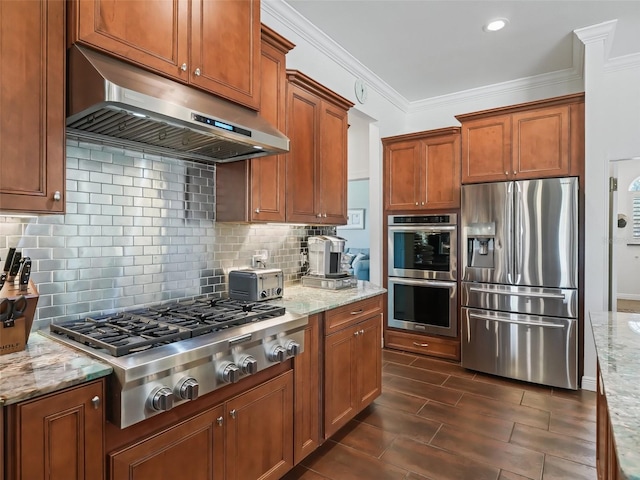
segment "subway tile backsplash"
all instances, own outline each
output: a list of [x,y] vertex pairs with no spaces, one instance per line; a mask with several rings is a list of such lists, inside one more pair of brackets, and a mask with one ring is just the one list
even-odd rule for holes
[[16,247],[33,260],[32,277],[40,293],[34,329],[46,327],[52,321],[64,321],[84,316],[207,294],[222,296],[226,291],[226,274],[230,269],[249,266],[255,250],[266,249],[270,255],[266,266],[282,268],[285,275],[285,288],[302,276],[302,252],[306,251],[306,240],[309,235],[335,233],[335,227],[312,227],[295,225],[215,223],[215,166],[195,163],[90,143],[68,137],[67,144],[66,215],[41,216],[36,218],[0,217],[0,256],[5,260],[9,247]]

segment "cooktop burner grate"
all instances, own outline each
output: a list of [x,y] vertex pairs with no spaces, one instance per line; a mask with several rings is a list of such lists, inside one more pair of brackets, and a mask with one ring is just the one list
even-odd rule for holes
[[87,318],[71,322],[50,325],[50,332],[65,336],[96,349],[103,349],[111,355],[118,357],[173,342],[253,322],[284,315],[286,308],[273,305],[228,299],[200,299],[186,302],[182,302]]

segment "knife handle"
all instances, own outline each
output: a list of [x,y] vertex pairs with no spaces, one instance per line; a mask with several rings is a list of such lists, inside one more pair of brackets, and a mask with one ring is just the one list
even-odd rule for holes
[[1,275],[0,273],[0,290],[3,287],[7,278],[7,274],[6,273],[2,273]]
[[22,265],[20,270],[19,285],[20,290],[27,290],[31,272],[32,263],[30,257],[25,257],[22,262]]
[[8,274],[11,268],[12,262],[17,248],[11,247],[9,250],[5,263],[3,271]]
[[19,270],[21,265],[21,253],[16,251],[14,255],[9,273],[9,280],[12,281],[18,273]]

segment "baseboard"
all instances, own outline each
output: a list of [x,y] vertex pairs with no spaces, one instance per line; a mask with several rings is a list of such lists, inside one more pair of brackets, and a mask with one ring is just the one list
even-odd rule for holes
[[640,295],[636,294],[618,294],[617,297],[618,300],[631,300],[640,301]]
[[584,376],[583,375],[581,385],[581,389],[595,392],[597,389],[596,377]]

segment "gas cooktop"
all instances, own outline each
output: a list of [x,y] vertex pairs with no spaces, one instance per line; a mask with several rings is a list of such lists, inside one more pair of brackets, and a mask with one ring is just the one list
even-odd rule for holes
[[264,302],[251,302],[229,299],[196,299],[123,312],[97,316],[58,324],[51,324],[47,336],[108,363],[114,370],[108,381],[107,419],[114,424],[123,428],[157,415],[182,403],[195,400],[200,396],[285,361],[304,351],[304,331],[308,323],[308,316],[287,312],[284,307]]
[[113,356],[118,357],[177,341],[219,331],[249,323],[280,316],[286,312],[284,307],[263,303],[247,302],[229,299],[200,299],[195,301],[184,302],[105,315],[89,317],[83,320],[50,325],[51,332],[65,336],[96,349],[101,349]]

